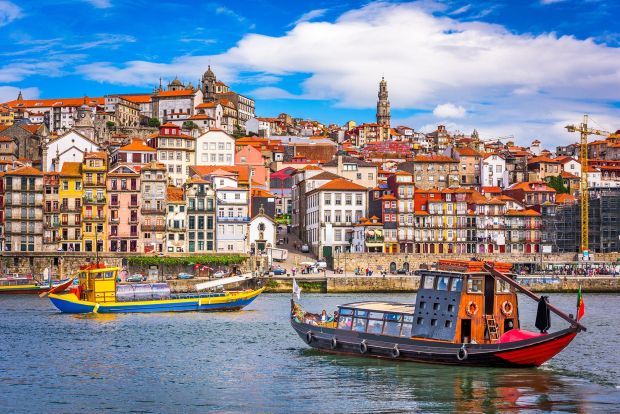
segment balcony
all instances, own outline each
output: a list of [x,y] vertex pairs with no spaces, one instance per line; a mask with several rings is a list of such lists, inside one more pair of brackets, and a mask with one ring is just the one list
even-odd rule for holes
[[128,218],[128,224],[137,224],[138,222],[139,221],[137,215],[136,217],[132,217]]
[[176,227],[172,226],[168,226],[167,231],[185,231],[187,228],[187,226],[178,226]]
[[84,204],[105,204],[106,202],[106,197],[93,197],[83,196],[83,200]]
[[235,217],[217,217],[216,221],[221,222],[249,222],[250,218],[246,216],[237,216]]
[[161,224],[142,224],[140,229],[144,232],[161,232],[165,231],[165,225]]
[[157,215],[165,214],[165,212],[166,212],[164,207],[143,207],[141,211],[141,212],[143,215],[150,214],[159,214]]
[[63,239],[59,236],[55,236],[57,237],[44,237],[43,239],[43,243],[48,244],[61,242],[60,241]]
[[104,215],[102,216],[87,216],[83,217],[83,221],[86,222],[101,222],[105,221],[105,217]]
[[116,224],[120,223],[120,218],[118,217],[113,217],[115,218],[110,218],[110,223],[112,223]]
[[105,187],[106,185],[105,181],[103,179],[102,181],[96,180],[85,180],[84,182],[84,186],[87,187]]
[[370,244],[383,243],[384,241],[384,237],[380,236],[369,236],[365,238],[365,240],[366,244]]

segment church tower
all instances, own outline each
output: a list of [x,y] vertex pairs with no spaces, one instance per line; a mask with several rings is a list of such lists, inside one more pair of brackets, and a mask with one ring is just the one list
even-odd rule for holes
[[387,83],[382,76],[379,86],[378,98],[376,116],[377,124],[385,126],[389,128],[391,122],[390,107],[390,103],[388,97]]
[[203,101],[206,102],[214,102],[217,100],[216,91],[216,77],[209,65],[207,71],[203,74],[201,85],[202,83]]
[[82,106],[78,107],[76,112],[76,116],[73,128],[75,130],[86,137],[94,142],[95,138],[94,115],[92,110],[85,102]]

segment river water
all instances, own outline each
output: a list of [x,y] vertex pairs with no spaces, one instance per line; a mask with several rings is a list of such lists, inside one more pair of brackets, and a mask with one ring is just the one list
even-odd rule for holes
[[[290,296],[285,294],[264,294],[242,312],[230,313],[141,314],[80,316],[60,314],[45,300],[34,297],[0,297],[0,413],[89,413],[112,412],[162,413],[235,412],[284,413],[527,412],[605,413],[620,412],[620,375],[618,307],[618,295],[598,294],[585,295],[587,332],[579,335],[567,349],[539,369],[460,368],[327,355],[311,349],[294,333],[288,322]],[[309,310],[334,309],[337,304],[366,299],[412,302],[414,294],[355,294],[341,295],[309,294],[302,297],[302,305]],[[575,312],[576,295],[553,294],[550,301],[566,311]],[[521,297],[522,322],[525,328],[533,326],[535,305]]]

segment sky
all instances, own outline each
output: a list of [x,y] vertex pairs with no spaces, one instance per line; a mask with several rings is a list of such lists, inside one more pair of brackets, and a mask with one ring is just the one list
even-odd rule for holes
[[0,102],[13,99],[21,89],[25,98],[100,96],[112,93],[149,92],[163,79],[165,83],[177,77],[195,85],[210,63],[217,77],[237,92],[256,98],[257,116],[276,116],[282,112],[327,123],[374,122],[378,84],[383,75],[387,81],[392,110],[392,125],[406,125],[423,132],[433,131],[439,123],[468,135],[476,128],[482,138],[512,137],[523,146],[538,138],[549,148],[577,141],[577,136],[564,130],[566,124],[579,122],[584,114],[589,114],[594,128],[613,131],[620,129],[620,29],[616,22],[620,12],[619,1],[590,0],[436,1],[395,2],[247,0],[218,2],[181,0],[0,0]]

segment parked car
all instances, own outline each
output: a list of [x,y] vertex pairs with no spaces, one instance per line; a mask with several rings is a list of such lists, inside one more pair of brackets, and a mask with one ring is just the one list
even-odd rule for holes
[[146,280],[146,278],[144,275],[140,274],[134,274],[130,276],[129,275],[126,279],[126,282],[141,282]]
[[286,269],[279,267],[272,269],[273,274],[276,275],[285,275],[286,273]]
[[320,261],[315,262],[313,266],[317,268],[318,269],[326,269],[327,267],[327,265],[326,261],[322,260],[318,260]]
[[399,269],[398,269],[396,273],[400,275],[404,275],[408,274],[408,270],[403,268]]
[[177,277],[178,279],[182,279],[186,280],[187,279],[193,279],[194,277],[194,275],[187,273],[179,273]]
[[215,278],[222,278],[227,276],[228,274],[227,272],[223,270],[220,270],[216,272],[211,275]]
[[307,244],[303,244],[300,249],[302,253],[309,253],[309,246]]

